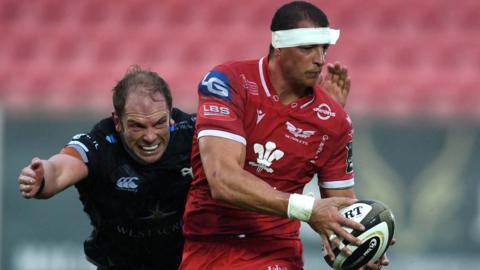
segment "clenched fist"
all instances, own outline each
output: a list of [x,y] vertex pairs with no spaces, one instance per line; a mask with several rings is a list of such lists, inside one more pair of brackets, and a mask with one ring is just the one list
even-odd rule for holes
[[19,189],[23,197],[29,199],[34,197],[40,192],[43,187],[44,183],[44,169],[42,161],[39,158],[35,157],[28,166],[23,168],[18,178],[19,185]]

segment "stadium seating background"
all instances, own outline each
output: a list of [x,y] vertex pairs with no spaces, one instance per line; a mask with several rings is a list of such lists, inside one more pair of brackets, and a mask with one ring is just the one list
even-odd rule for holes
[[[1,0],[0,8],[0,98],[8,107],[17,110],[47,109],[52,111],[90,108],[101,112],[110,110],[110,89],[133,63],[159,72],[170,84],[176,97],[175,104],[186,109],[194,110],[196,86],[206,71],[216,64],[233,59],[257,58],[267,54],[270,35],[269,28],[271,16],[279,4],[287,1],[255,0],[232,1],[222,0],[192,1],[180,0],[97,1],[93,0],[76,1],[54,0],[31,1],[25,0]],[[312,1],[324,9],[330,18],[332,27],[343,30],[338,44],[330,49],[328,61],[340,61],[350,67],[353,86],[349,109],[353,116],[408,118],[422,116],[440,118],[479,118],[480,107],[475,105],[480,99],[480,91],[476,91],[480,66],[480,2],[475,0],[450,1],[446,0],[388,0],[343,0],[339,1]]]
[[[168,81],[174,94],[174,104],[193,113],[196,105],[196,86],[206,72],[215,65],[231,59],[251,59],[266,55],[270,37],[269,26],[272,13],[285,0],[208,0],[198,1],[176,0],[36,0],[0,0],[0,270],[90,270],[82,254],[81,243],[91,229],[73,188],[47,201],[28,201],[19,197],[16,178],[21,168],[35,155],[45,158],[55,153],[73,134],[88,131],[97,120],[111,112],[111,89],[132,64],[155,70]],[[376,198],[387,202],[397,215],[399,244],[391,251],[393,270],[476,269],[480,263],[477,256],[480,251],[480,155],[480,92],[477,88],[480,82],[480,1],[476,0],[318,0],[313,2],[326,11],[333,27],[342,31],[339,43],[329,49],[327,61],[339,61],[349,66],[353,87],[347,106],[355,125],[354,159],[358,194],[363,198]],[[320,240],[307,226],[303,226],[306,269],[326,269],[320,254]],[[317,190],[312,183],[307,189]]]

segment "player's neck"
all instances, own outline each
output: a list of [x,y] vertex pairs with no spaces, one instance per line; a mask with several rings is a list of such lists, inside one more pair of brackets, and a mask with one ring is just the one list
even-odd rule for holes
[[273,63],[269,61],[269,71],[270,81],[272,85],[276,91],[280,101],[285,105],[287,105],[298,100],[298,99],[310,94],[310,89],[305,87],[301,85],[296,84],[286,79],[283,75],[280,69]]

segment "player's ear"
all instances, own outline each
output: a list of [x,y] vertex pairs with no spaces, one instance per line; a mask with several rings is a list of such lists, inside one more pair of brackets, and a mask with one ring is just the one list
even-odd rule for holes
[[173,118],[170,118],[169,123],[169,131],[171,132],[175,131],[176,127],[175,126],[175,122]]
[[117,132],[121,132],[122,128],[121,130],[121,123],[120,118],[117,112],[115,111],[112,112],[112,117],[115,127],[115,128]]

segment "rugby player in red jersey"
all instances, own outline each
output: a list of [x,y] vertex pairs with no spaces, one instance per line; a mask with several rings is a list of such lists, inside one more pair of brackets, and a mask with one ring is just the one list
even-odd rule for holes
[[[350,251],[341,245],[340,238],[358,243],[358,239],[346,232],[342,226],[363,230],[363,226],[340,215],[338,209],[355,202],[352,150],[353,131],[350,118],[341,105],[326,93],[318,83],[328,47],[338,39],[340,31],[329,28],[327,16],[318,8],[308,2],[292,2],[281,7],[274,15],[271,26],[272,41],[268,57],[255,60],[229,62],[215,67],[205,75],[199,85],[199,103],[192,155],[194,178],[188,195],[183,227],[186,243],[180,269],[303,269],[302,246],[299,235],[300,220],[306,222],[321,236],[328,255],[333,256],[331,245],[338,245],[345,253]],[[322,200],[302,194],[304,186],[311,180],[314,174],[318,175]],[[380,263],[369,265],[369,269],[378,269],[389,262],[383,257]],[[350,81],[343,77],[340,89],[350,89]]]

